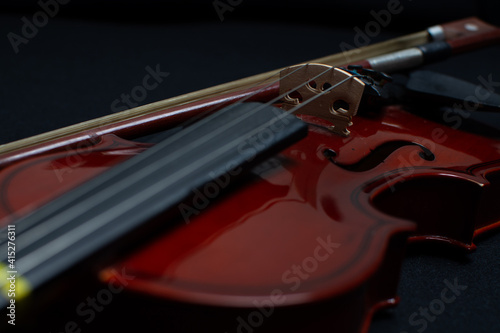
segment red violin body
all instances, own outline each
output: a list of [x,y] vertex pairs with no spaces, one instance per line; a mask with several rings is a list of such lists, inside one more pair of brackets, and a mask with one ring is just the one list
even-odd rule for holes
[[[100,271],[99,278],[108,284],[116,280],[120,271],[134,277],[125,286],[127,290],[164,299],[217,308],[271,309],[280,308],[301,312],[301,307],[328,303],[329,319],[345,332],[366,331],[373,312],[380,307],[396,304],[399,270],[407,240],[435,239],[472,250],[474,236],[495,226],[500,220],[500,208],[495,203],[500,193],[500,144],[497,140],[459,130],[419,117],[396,106],[366,112],[356,118],[349,137],[341,137],[331,133],[325,121],[311,116],[300,117],[309,124],[309,136],[252,169],[251,173],[236,181],[222,178],[207,184],[196,192],[192,198],[178,206],[177,218],[163,221],[172,228],[132,254],[117,258]],[[111,167],[147,149],[150,145],[125,140],[113,135],[104,135],[93,143],[75,150],[60,149],[2,165],[0,181],[3,196],[0,205],[0,213],[5,223],[36,208]],[[226,330],[242,328],[244,324],[236,322]],[[249,316],[245,324],[254,327]]]

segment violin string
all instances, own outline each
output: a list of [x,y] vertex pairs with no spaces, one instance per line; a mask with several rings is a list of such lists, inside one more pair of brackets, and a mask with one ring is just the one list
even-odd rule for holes
[[[37,249],[35,258],[41,259],[40,256],[47,259],[63,250],[76,241],[75,237],[71,237],[71,234],[82,239],[82,235],[80,232],[84,229],[88,230],[84,233],[87,235],[98,229],[101,225],[107,221],[113,221],[109,218],[104,218],[101,214],[86,222],[49,243],[44,245],[43,248],[52,250],[47,252],[42,249]],[[192,164],[176,173],[171,175],[159,182],[153,187],[148,187],[142,192],[151,192],[144,195],[141,191],[139,194],[146,200],[170,184],[172,179],[179,179],[179,177],[184,177],[188,175],[196,169],[195,163]],[[119,204],[124,206],[123,210],[118,207],[114,207],[113,212],[108,211],[104,212],[108,214],[119,212],[118,216],[131,209],[133,209],[144,200],[137,200],[138,195],[137,193],[128,199],[132,202],[126,202]],[[242,143],[256,133],[262,130],[262,127],[266,127],[271,124],[265,124],[260,127],[255,129],[244,137],[238,140],[233,141],[217,149],[216,152],[224,152]],[[333,86],[332,86],[321,93],[289,111],[282,114],[283,118],[287,114],[295,112],[304,105],[319,97],[319,96],[332,90],[355,76],[350,76],[342,81]],[[29,256],[25,256],[25,257],[19,260],[23,260],[23,266],[27,271],[36,266],[35,260],[30,261]],[[209,155],[205,156],[205,159],[214,159],[215,152],[213,152]],[[86,210],[90,207],[87,203],[82,203],[82,206],[86,206]],[[60,214],[54,218],[64,218],[64,214]],[[280,119],[280,117],[276,117],[271,122],[273,123]],[[241,117],[237,120],[242,121],[247,117]],[[284,97],[285,93],[277,99],[279,100]],[[360,77],[362,75],[356,75],[356,77]],[[197,166],[201,162],[197,161]],[[64,236],[65,241],[61,240]],[[311,81],[309,79],[305,84]],[[252,112],[248,112],[251,116]],[[129,181],[127,185],[131,185]],[[97,222],[92,222],[97,220]],[[57,245],[53,243],[58,243]],[[319,77],[321,74],[316,77]]]
[[[87,201],[102,202],[139,182],[150,174],[156,171],[165,165],[179,158],[202,142],[233,126],[237,121],[243,121],[265,107],[271,105],[285,97],[289,91],[295,90],[316,79],[330,70],[330,67],[311,79],[288,91],[280,95],[269,102],[258,107],[244,115],[228,123],[206,136],[200,138],[187,146],[183,146],[183,150],[178,150],[162,157],[158,160],[148,165],[139,172],[129,176],[117,182],[113,183],[114,190],[111,194],[111,187],[94,194],[86,200],[75,202],[71,210],[64,210],[51,218],[50,222],[38,224],[38,219],[32,222],[33,227],[21,233],[18,230],[17,242],[21,248],[25,248],[37,240],[46,236],[64,226],[65,222],[73,220],[73,216],[68,216],[76,212],[82,214],[96,204],[87,203]],[[188,133],[199,127],[211,118],[207,117],[176,134],[156,146],[165,146],[183,138]],[[148,154],[140,154],[134,165],[128,166],[126,162],[116,168],[123,168],[122,172],[134,167],[144,159],[148,158]],[[229,112],[230,108],[239,104],[235,103],[223,110],[218,115]],[[53,207],[52,211],[47,211],[46,216],[60,210],[60,207]],[[94,187],[90,189],[84,189],[88,192],[94,191]],[[54,219],[62,214],[65,218]],[[80,198],[82,194],[78,193],[75,197]]]
[[[178,126],[180,127],[184,127],[182,131],[176,133],[165,139],[165,140],[169,140],[170,143],[177,140],[181,140],[185,136],[191,132],[204,125],[208,120],[206,116],[216,110],[219,106],[215,105],[213,107],[200,113],[195,116],[191,117]],[[269,88],[287,77],[292,75],[310,64],[304,64],[299,66],[289,73],[284,76],[270,82],[259,89],[231,104],[219,112],[219,114],[229,112],[231,107],[241,104]],[[32,223],[23,223],[15,226],[18,235],[33,227],[36,221]],[[261,81],[256,83],[252,87],[245,89],[248,91],[255,87],[259,87],[263,83],[268,81],[277,76],[281,76],[279,72]],[[0,228],[0,233],[4,232],[8,227]],[[139,156],[144,156],[140,154],[135,157],[138,162],[140,158]],[[1,239],[0,245],[7,242]],[[199,118],[203,118],[201,120],[197,121]]]
[[[65,225],[64,220],[59,219],[60,223],[55,223],[54,219],[57,215],[47,220],[46,218],[62,208],[64,213],[68,211],[68,209],[64,209],[64,206],[69,207],[68,203],[64,201],[63,205],[48,207],[53,209],[44,209],[45,216],[38,215],[35,211],[31,218],[23,219],[23,223],[17,224],[18,245],[20,242],[20,247],[24,248],[36,241],[41,240]],[[299,66],[289,73],[278,79],[271,82],[260,89],[232,104],[232,106],[242,103],[247,100],[287,77],[293,74],[309,64],[305,64],[300,66]],[[204,122],[209,121],[204,119],[201,120],[186,128],[170,138],[169,138],[164,141],[175,141],[175,139],[181,140],[187,133],[196,129],[201,126]],[[91,192],[96,188],[94,187],[78,187],[72,192],[74,198],[79,198],[86,193]],[[231,105],[224,110],[222,110],[218,114],[229,112]],[[264,81],[270,80],[271,78],[281,74],[279,73],[268,78]],[[71,221],[73,217],[68,217],[67,221]],[[137,160],[141,158],[141,154],[136,157]],[[0,256],[1,260],[5,260],[4,256]],[[206,113],[212,112],[209,109]],[[75,204],[76,199],[72,201]],[[82,213],[86,210],[83,210],[79,213]],[[83,188],[85,192],[81,192]],[[80,193],[76,192],[80,189]],[[6,242],[0,242],[1,244]],[[259,85],[260,83],[255,84]]]
[[[243,142],[253,135],[257,133],[271,124],[265,124],[253,130],[244,137],[230,142],[208,155],[201,159],[157,182],[152,186],[148,187],[141,192],[136,193],[125,201],[120,202],[113,210],[108,210],[90,220],[89,220],[49,243],[38,249],[30,261],[30,257],[25,257],[21,259],[22,266],[26,272],[37,266],[37,262],[42,258],[48,259],[64,250],[70,245],[84,237],[89,236],[95,231],[107,224],[107,221],[113,221],[113,219],[125,214],[129,211],[134,209],[144,202],[172,184],[172,180],[177,180],[187,176],[196,170],[198,165],[213,160],[230,149],[235,147]],[[353,78],[353,76],[347,78],[326,90],[325,92],[329,91]],[[279,115],[283,117],[287,114],[297,111],[298,107]],[[279,117],[276,117],[268,123],[273,123],[279,120]]]
[[[210,118],[206,117],[197,122],[193,122],[196,120],[188,120],[179,126],[187,126],[181,131],[164,140],[165,145],[170,144],[177,140],[182,140],[184,136],[204,125]],[[309,65],[310,64],[303,64],[284,76],[275,80],[274,80],[257,91],[230,105],[217,113],[220,115],[226,112],[229,112],[231,108],[240,104],[255,96],[268,88]],[[45,224],[34,231],[27,230],[33,228],[38,224],[38,220],[35,219],[29,220],[24,219],[23,223],[17,226],[17,234],[20,235],[29,231],[31,233],[36,233],[43,236],[56,229],[62,226],[54,226],[54,229],[50,228]],[[141,162],[141,156],[146,159],[146,155],[140,154],[136,157],[137,164]],[[55,211],[59,210],[61,208],[53,206],[52,211],[46,211],[46,215],[48,215]],[[214,107],[204,112],[204,115],[211,113],[218,107],[214,105]],[[280,72],[256,84],[256,86],[280,74]],[[75,196],[82,195],[85,193],[77,193],[78,189],[77,187],[75,190]],[[94,190],[89,188],[84,190],[87,192]],[[185,147],[188,152],[189,147]],[[0,245],[4,242],[0,241]],[[297,88],[293,88],[289,90],[292,90]],[[35,238],[32,237],[31,241]],[[129,167],[133,168],[133,165]]]
[[[241,104],[256,96],[272,86],[277,83],[281,81],[287,77],[292,75],[303,68],[308,66],[310,63],[306,63],[299,66],[292,71],[281,77],[281,72],[276,73],[267,78],[260,81],[254,84],[250,87],[240,92],[244,93],[253,89],[268,81],[274,77],[279,75],[278,79],[277,79],[263,86],[259,89],[244,97],[239,99],[223,108],[227,108],[236,106]],[[185,129],[189,128],[192,124],[196,123],[206,118],[206,116],[210,114],[220,108],[222,108],[218,105],[214,105],[209,109],[199,113],[192,117],[191,117],[177,127],[185,127],[179,134],[181,135],[186,134]],[[229,110],[220,109],[220,111],[224,112],[228,112]],[[200,123],[199,126],[203,125],[203,123]],[[294,88],[290,89],[293,90]]]
[[[324,94],[325,93],[329,91],[332,90],[339,85],[343,83],[348,80],[344,80],[326,90],[325,90]],[[85,208],[85,210],[92,206],[93,205],[88,205],[88,204],[84,202],[80,204],[82,205],[81,206]],[[291,113],[296,111],[298,110],[300,106],[298,106],[288,112],[287,113]],[[239,144],[248,138],[243,138],[238,142],[234,143],[235,145]],[[319,96],[319,95],[314,98],[309,100],[310,101],[306,103],[308,103]],[[254,131],[255,132],[262,130],[259,128]],[[278,100],[285,96],[283,96],[283,95],[279,97]],[[176,176],[172,178],[178,178],[177,175],[172,175],[174,176]],[[96,199],[95,195],[90,198]],[[130,185],[130,182],[127,182],[127,185]],[[240,116],[239,120],[243,120]],[[71,218],[69,215],[67,218]],[[48,227],[45,225],[44,223],[44,227]],[[60,217],[65,217],[63,216],[57,216]],[[39,233],[37,236],[40,237]],[[283,115],[284,116],[286,113],[284,113]],[[149,174],[149,172],[145,173],[148,174]],[[170,155],[167,156],[171,157]],[[310,81],[311,80],[307,81],[310,82]],[[278,120],[277,117],[276,120]],[[99,199],[100,199],[101,198],[96,198]],[[101,200],[97,201],[99,202]],[[317,77],[313,78],[314,79]],[[348,77],[351,78],[353,77]],[[242,117],[245,118],[247,117]],[[171,178],[173,177],[168,177]],[[53,228],[48,228],[51,229]]]

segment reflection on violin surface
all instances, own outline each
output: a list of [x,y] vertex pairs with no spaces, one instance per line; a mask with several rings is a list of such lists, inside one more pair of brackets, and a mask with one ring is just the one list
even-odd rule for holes
[[[477,279],[483,282],[489,278],[484,268],[478,268],[483,244],[494,250],[496,234],[478,244],[478,253],[466,255],[460,249],[475,250],[475,237],[493,229],[499,222],[500,211],[496,203],[500,193],[500,152],[497,136],[484,135],[479,125],[474,132],[464,126],[467,123],[476,125],[470,119],[463,119],[464,128],[451,126],[448,120],[457,115],[444,112],[426,102],[425,110],[417,103],[411,105],[360,104],[359,111],[348,108],[354,104],[345,97],[331,100],[331,114],[351,113],[344,123],[350,133],[331,131],[331,118],[298,111],[294,113],[309,126],[307,136],[287,146],[241,173],[228,169],[196,189],[189,189],[189,195],[154,219],[158,228],[133,233],[89,257],[61,276],[34,291],[34,297],[26,301],[28,311],[18,307],[17,323],[30,329],[38,326],[48,330],[100,331],[112,322],[118,328],[148,329],[153,331],[191,332],[203,330],[221,332],[325,331],[333,326],[338,332],[431,331],[442,328],[446,317],[459,314],[454,307],[471,301],[475,281],[463,272],[469,267],[483,269]],[[158,144],[142,143],[140,136],[148,134],[137,118],[135,135],[121,136],[120,127],[130,126],[134,121],[122,120],[84,133],[93,140],[79,146],[77,140],[70,145],[35,144],[42,152],[30,153],[30,146],[0,155],[1,214],[5,226],[117,165],[130,161]],[[252,84],[252,92],[240,96],[236,100],[261,97],[261,102],[282,106],[283,103],[307,100],[305,95],[297,96],[287,91],[288,100],[275,89],[276,83],[266,85],[265,94]],[[184,107],[194,114],[214,107],[198,107],[196,104],[182,105],[177,114],[167,112],[146,122],[160,122],[174,128]],[[326,86],[311,75],[302,80],[308,88],[326,96],[335,85]],[[31,313],[28,301],[51,305],[58,312]],[[450,244],[448,250],[429,244],[430,249],[419,253],[420,246],[425,247],[425,240]],[[405,258],[406,242],[423,244],[410,246],[409,256]],[[16,227],[21,239],[23,230],[21,223]],[[441,250],[428,258],[428,251]],[[382,314],[372,320],[375,310]],[[178,82],[187,83],[187,78],[178,78]],[[401,295],[401,305],[387,310],[397,304]],[[493,305],[497,298],[488,298]],[[426,293],[427,284],[434,283]],[[352,73],[358,79],[364,75]]]

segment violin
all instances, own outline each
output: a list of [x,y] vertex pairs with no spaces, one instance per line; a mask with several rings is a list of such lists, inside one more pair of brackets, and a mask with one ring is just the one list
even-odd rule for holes
[[[103,122],[92,130],[71,131],[43,142],[6,151],[2,154],[3,231],[8,236],[14,224],[18,241],[34,226],[23,227],[28,219],[60,200],[92,200],[92,195],[68,197],[88,184],[104,184],[92,180],[141,156],[161,145],[130,141],[150,130],[171,129],[166,138],[184,138],[177,127],[207,111],[215,115],[240,101],[268,103],[268,114],[277,109],[296,110],[300,123],[307,124],[308,134],[299,126],[289,134],[293,139],[279,140],[257,159],[260,163],[240,166],[246,171],[233,180],[224,176],[238,173],[240,163],[199,184],[190,194],[152,221],[156,229],[140,232],[142,242],[129,237],[121,239],[117,248],[106,245],[79,265],[61,268],[61,274],[40,283],[26,300],[19,299],[17,323],[33,327],[42,323],[53,330],[78,331],[100,324],[106,311],[111,321],[127,314],[131,318],[139,313],[139,320],[124,320],[124,327],[150,325],[153,329],[179,331],[206,329],[210,331],[272,331],[289,329],[295,331],[320,330],[333,324],[342,332],[367,331],[374,311],[398,303],[396,290],[405,247],[408,241],[430,240],[443,241],[470,250],[474,249],[474,237],[495,227],[498,221],[497,199],[500,152],[497,139],[465,131],[427,119],[398,105],[362,108],[361,95],[372,79],[358,72],[310,63],[288,68],[256,85],[234,88],[216,96],[205,97],[158,111],[115,122]],[[57,294],[61,303],[53,313],[36,314],[37,321],[29,322],[23,314],[24,301],[31,317],[30,301],[43,303]],[[49,239],[41,239],[18,251],[31,246],[31,258],[39,259]],[[28,285],[50,273],[42,268],[35,274],[21,273],[18,281],[25,279]],[[79,281],[76,285],[93,290],[68,295],[67,281]],[[335,117],[317,110],[324,109],[325,97],[332,103],[337,102]],[[224,126],[221,122],[199,130],[211,133]],[[252,153],[264,144],[256,139],[248,147]],[[39,232],[48,229],[43,217],[36,221]],[[463,286],[450,277],[449,282],[459,294]],[[104,230],[81,242],[92,244]],[[25,258],[19,257],[19,271],[30,262]],[[53,235],[49,242],[67,237],[63,229],[62,234]],[[99,187],[89,187],[87,193],[100,194]],[[174,314],[182,320],[159,320]],[[205,148],[193,155],[203,159]],[[81,218],[78,214],[68,219],[68,223]],[[87,208],[93,212],[99,202]],[[178,192],[176,188],[162,194]]]

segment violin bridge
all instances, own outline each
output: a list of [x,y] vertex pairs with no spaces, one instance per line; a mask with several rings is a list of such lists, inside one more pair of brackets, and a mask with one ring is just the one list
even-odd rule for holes
[[298,65],[287,68],[281,71],[280,76],[280,96],[284,95],[282,109],[289,110],[295,109],[294,114],[312,115],[328,121],[331,125],[329,128],[332,132],[345,137],[349,136],[350,132],[347,128],[352,125],[352,117],[356,114],[360,104],[365,85],[363,81],[344,70],[321,64],[309,64],[305,65]]

